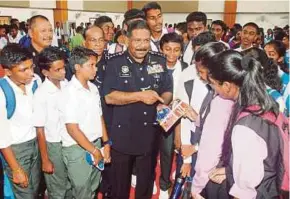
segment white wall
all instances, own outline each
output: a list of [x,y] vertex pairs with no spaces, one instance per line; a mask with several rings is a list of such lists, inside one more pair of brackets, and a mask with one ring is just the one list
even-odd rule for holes
[[25,21],[35,15],[36,15],[40,14],[45,16],[48,18],[52,25],[54,24],[53,10],[51,9],[41,9],[23,8],[16,8],[0,7],[0,16],[12,16],[13,18],[17,18],[21,23],[21,21]]
[[79,10],[79,11],[83,10],[83,0],[67,0],[67,5],[69,10]]
[[44,1],[38,0],[30,0],[30,7],[33,8],[47,8],[45,9],[52,8],[50,9],[56,8],[56,2],[52,0],[42,0]]

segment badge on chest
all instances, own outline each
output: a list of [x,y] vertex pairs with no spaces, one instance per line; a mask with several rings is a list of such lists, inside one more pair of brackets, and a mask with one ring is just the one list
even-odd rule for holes
[[162,66],[163,65],[157,64],[151,64],[153,65],[148,65],[147,68],[148,74],[154,74],[164,72],[164,70]]
[[131,72],[129,66],[124,65],[124,66],[121,67],[121,70],[119,74],[120,77],[131,77]]

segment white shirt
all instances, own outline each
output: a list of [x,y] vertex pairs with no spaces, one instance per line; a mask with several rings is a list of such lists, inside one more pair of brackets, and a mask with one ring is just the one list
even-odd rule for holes
[[190,40],[184,52],[183,59],[183,61],[187,63],[189,65],[191,65],[192,60],[194,52],[193,48],[192,47],[192,40]]
[[233,50],[239,51],[237,52],[241,52],[248,49],[252,48],[253,47],[252,44],[249,48],[244,49],[243,50],[241,46],[238,48]]
[[168,33],[167,29],[165,27],[164,29],[163,27],[161,36],[157,39],[155,39],[151,36],[150,44],[151,48],[152,51],[159,52],[159,50],[160,46],[157,47],[154,43],[155,42],[160,41],[163,35]]
[[1,37],[0,40],[0,50],[1,50],[6,46],[8,42],[6,38],[5,37]]
[[[59,108],[61,116],[61,120],[66,124],[73,123],[78,124],[80,129],[88,139],[91,142],[101,137],[102,135],[102,125],[101,120],[102,112],[99,92],[96,86],[90,82],[88,82],[89,90],[84,88],[77,78],[74,75],[71,80],[68,84],[64,89],[62,93]],[[78,143],[66,132],[61,135],[62,141],[63,146],[67,147]]]
[[182,68],[181,63],[178,59],[177,61],[173,68],[168,68],[168,70],[174,70],[172,74],[173,78],[173,99],[176,99],[176,97],[178,90],[178,86],[180,79],[179,81],[182,72]]
[[35,80],[37,80],[39,86],[41,83],[40,78],[34,77],[31,83],[25,86],[26,94],[13,82],[7,76],[3,77],[8,81],[14,92],[15,96],[16,106],[15,111],[13,115],[10,119],[7,119],[6,99],[4,93],[2,89],[0,89],[0,124],[1,128],[0,135],[0,148],[6,148],[14,144],[19,144],[31,140],[36,137],[36,132],[32,122],[33,102],[33,95],[32,88]]
[[[119,52],[123,52],[128,48],[124,45],[120,44],[118,44],[119,46],[117,47],[117,43],[111,43],[109,44],[108,42],[107,47],[107,49],[109,54],[114,54]],[[121,49],[122,47],[122,51]]]
[[[57,39],[61,39],[63,34],[63,29],[59,28],[55,28],[54,30],[54,34],[55,34]],[[59,32],[59,36],[57,36],[57,32]]]
[[8,36],[9,43],[17,43],[18,44],[20,40],[24,35],[23,36],[19,30],[15,38],[13,38],[9,33]]
[[[185,69],[182,73],[180,77],[180,81],[178,85],[178,87],[177,98],[183,101],[188,104],[189,104],[198,114],[201,107],[203,101],[208,92],[208,89],[206,88],[206,84],[201,81],[197,74],[196,70],[195,65],[191,65]],[[193,131],[194,132],[196,127],[194,122],[192,122],[188,119],[186,118],[182,118],[181,121],[181,141],[182,145],[189,145],[191,144],[190,139],[191,141],[191,131]],[[189,102],[189,98],[186,92],[184,85],[185,81],[186,82],[190,80],[194,80],[192,93],[191,94],[191,99]],[[184,162],[189,163],[191,162],[191,157],[184,160]]]
[[66,131],[65,124],[61,122],[60,118],[60,114],[58,108],[58,102],[61,96],[61,91],[67,84],[66,80],[60,82],[61,90],[54,85],[50,80],[46,78],[42,85],[36,90],[33,100],[33,123],[35,127],[44,127],[45,137],[48,142],[61,142],[61,132]]

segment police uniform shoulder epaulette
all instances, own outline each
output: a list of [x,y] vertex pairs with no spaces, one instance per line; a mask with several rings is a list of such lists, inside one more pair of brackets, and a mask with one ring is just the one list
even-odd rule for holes
[[155,55],[160,56],[165,58],[165,55],[162,53],[154,51],[150,51],[148,52],[152,55]]
[[125,54],[123,52],[120,52],[112,54],[107,54],[107,58],[108,60],[122,55]]

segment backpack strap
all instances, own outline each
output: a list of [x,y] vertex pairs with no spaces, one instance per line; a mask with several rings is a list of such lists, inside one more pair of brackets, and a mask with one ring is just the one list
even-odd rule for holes
[[7,118],[10,119],[13,115],[15,111],[16,107],[16,101],[15,94],[12,88],[6,79],[2,78],[1,80],[0,78],[0,86],[3,91],[3,92],[5,96],[6,102]]

